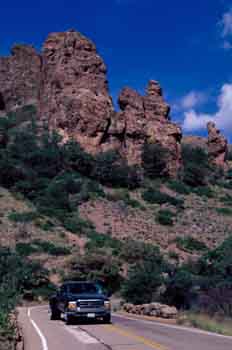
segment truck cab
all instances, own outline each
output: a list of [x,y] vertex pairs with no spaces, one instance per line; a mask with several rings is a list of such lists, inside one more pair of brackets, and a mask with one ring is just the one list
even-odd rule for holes
[[111,308],[110,301],[108,297],[103,291],[99,284],[92,282],[70,281],[63,284],[57,292],[50,298],[49,302],[51,313],[51,319],[54,320],[60,319],[62,313],[64,316],[64,318],[67,324],[71,323],[75,319],[89,319],[96,320],[101,319],[105,323],[110,323],[111,319]]

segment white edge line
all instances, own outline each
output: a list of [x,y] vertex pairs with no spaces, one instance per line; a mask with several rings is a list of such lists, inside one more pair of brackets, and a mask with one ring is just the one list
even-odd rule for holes
[[113,316],[139,322],[146,324],[152,324],[157,325],[163,327],[170,328],[178,330],[183,330],[188,332],[202,334],[202,335],[206,335],[214,337],[218,337],[227,339],[232,340],[232,337],[220,334],[209,332],[203,330],[192,328],[185,327],[181,326],[166,324],[158,322],[151,320],[152,321],[147,320],[130,317],[129,317],[115,313],[114,312]]
[[28,308],[28,316],[30,321],[40,338],[42,345],[43,350],[48,350],[48,346],[47,341],[45,337],[35,322],[31,317],[31,310],[32,309]]

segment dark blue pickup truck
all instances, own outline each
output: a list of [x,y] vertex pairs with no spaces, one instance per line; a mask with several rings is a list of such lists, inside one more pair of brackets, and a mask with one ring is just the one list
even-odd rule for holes
[[101,288],[97,283],[89,282],[74,282],[70,281],[63,284],[56,294],[51,297],[49,302],[50,306],[51,314],[51,319],[56,320],[61,318],[61,314],[63,314],[66,324],[70,324],[75,318],[97,319],[101,319],[105,323],[111,323],[111,307],[109,298],[104,294]]

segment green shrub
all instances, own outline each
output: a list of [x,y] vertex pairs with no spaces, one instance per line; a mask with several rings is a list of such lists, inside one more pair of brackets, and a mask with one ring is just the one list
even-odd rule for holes
[[194,288],[195,282],[194,275],[189,270],[187,266],[181,266],[170,274],[166,281],[166,290],[163,296],[163,302],[171,305],[175,305],[179,309],[183,308],[188,309],[193,305],[197,298],[197,294]]
[[162,264],[158,264],[146,260],[142,263],[138,263],[130,268],[127,278],[124,283],[122,290],[122,295],[126,301],[135,304],[140,304],[149,303],[154,301],[156,292],[163,282],[164,281],[163,276],[163,272],[164,270]]
[[183,206],[184,201],[181,199],[173,197],[165,193],[161,192],[157,190],[153,190],[152,188],[148,188],[147,190],[143,192],[142,196],[144,200],[152,204],[161,204],[168,203],[175,206],[179,207]]
[[120,258],[130,264],[128,275],[122,287],[122,295],[125,299],[127,301],[135,304],[148,303],[155,300],[157,291],[159,287],[164,281],[164,274],[169,270],[169,266],[161,253],[159,247],[146,243],[128,239],[123,245]]
[[210,165],[209,162],[207,153],[201,148],[193,148],[189,146],[183,145],[182,148],[182,156],[184,167],[182,176],[183,180],[188,186],[195,187],[203,186],[207,185],[209,178],[210,174],[212,174],[213,170]]
[[47,241],[38,240],[34,240],[30,243],[25,243],[21,242],[16,244],[16,251],[19,255],[24,256],[29,256],[34,253],[46,253],[48,254],[57,256],[62,255],[67,255],[71,253],[70,249],[66,247],[56,245],[51,242]]
[[226,194],[226,195],[220,198],[220,201],[225,204],[230,205],[232,205],[232,196],[228,194]]
[[70,168],[75,171],[87,177],[91,174],[94,168],[94,159],[91,155],[86,153],[81,147],[78,143],[73,140],[71,140],[64,144],[64,145],[62,150],[64,162],[66,166],[64,167]]
[[38,252],[42,252],[57,256],[64,255],[69,255],[71,252],[69,248],[67,247],[56,245],[53,243],[49,241],[36,240],[32,240],[32,245],[35,245]]
[[226,179],[232,180],[232,168],[230,168],[225,175]]
[[121,249],[120,258],[129,264],[141,263],[145,261],[154,262],[152,263],[157,264],[159,265],[163,264],[163,260],[159,247],[152,244],[141,242],[143,241],[137,241],[130,239],[126,239],[123,243]]
[[172,226],[174,224],[174,220],[175,214],[169,210],[167,209],[162,209],[164,210],[159,210],[159,211],[156,216],[156,219],[159,224],[166,226]]
[[77,213],[76,215],[73,215],[66,218],[65,219],[63,223],[64,226],[67,230],[72,232],[73,233],[83,234],[87,234],[93,230],[94,229],[94,225],[92,223],[81,218],[80,218]]
[[176,192],[177,193],[187,195],[191,192],[191,189],[187,185],[180,181],[174,180],[173,180],[168,183],[169,188]]
[[230,208],[223,207],[221,208],[216,208],[216,210],[219,214],[227,216],[231,216],[232,214],[232,209]]
[[67,276],[65,276],[65,280],[90,280],[100,282],[108,292],[114,292],[119,290],[122,282],[122,278],[120,272],[121,265],[119,260],[104,250],[98,250],[91,253],[90,252],[84,256],[79,257],[72,261],[70,268],[71,268],[71,273]]
[[38,220],[35,222],[36,226],[40,227],[42,230],[47,231],[52,231],[55,225],[52,221],[48,220],[43,221],[39,220]]
[[229,181],[220,180],[222,181],[218,181],[217,184],[219,186],[223,187],[227,189],[232,189],[232,181],[231,180]]
[[16,253],[7,248],[0,248],[0,311],[0,334],[5,337],[10,335],[12,331],[9,322],[9,314],[15,307],[20,298],[30,295],[31,300],[39,296],[38,291],[42,289],[50,289],[50,294],[54,289],[48,279],[48,272],[40,266],[38,262],[29,261]]
[[11,212],[8,216],[9,220],[16,222],[22,222],[24,223],[33,221],[39,217],[39,214],[37,212],[33,211],[29,212],[25,212],[21,213],[15,212]]
[[[37,126],[32,115],[31,120],[19,128],[14,128],[15,124],[12,122],[12,118],[8,117],[4,123],[0,123],[0,127],[6,134],[6,142],[0,150],[0,184],[16,192],[19,192],[29,199],[33,201],[35,205],[42,214],[55,217],[61,221],[67,216],[77,209],[77,206],[90,199],[99,196],[104,196],[104,192],[101,186],[91,178],[95,162],[92,156],[85,153],[78,144],[73,141],[63,144],[60,137],[57,133],[49,131],[45,125],[38,134]],[[27,217],[17,218],[15,214],[15,220],[27,220]]]
[[144,169],[145,176],[147,176],[151,178],[167,177],[168,176],[167,167],[167,162],[169,157],[168,150],[167,150],[160,145],[159,144],[145,143],[144,148],[143,146],[142,161],[142,165]]
[[32,254],[37,252],[37,246],[36,248],[33,244],[29,243],[25,243],[21,242],[16,244],[16,248],[15,248],[17,253],[22,256],[30,256]]
[[209,287],[207,288],[216,287],[226,287],[232,289],[232,257],[231,253],[232,249],[232,236],[229,236],[223,243],[216,248],[203,255],[199,261],[198,266],[198,273],[205,277],[207,284],[203,287]]
[[140,175],[138,169],[135,167],[130,167],[120,156],[118,152],[114,151],[109,151],[102,153],[98,154],[95,159],[95,166],[91,175],[94,179],[105,185],[114,187],[118,187],[134,189],[140,185]]
[[118,201],[123,201],[125,204],[134,208],[142,209],[142,210],[146,209],[144,207],[138,200],[131,198],[129,191],[125,189],[120,189],[122,190],[117,190],[117,192],[111,193],[110,194],[108,193],[106,197],[108,200],[117,202]]
[[9,112],[7,116],[10,122],[10,127],[13,128],[20,126],[22,123],[30,121],[28,122],[30,122],[32,118],[34,118],[36,115],[36,107],[33,105],[26,105],[21,108],[19,108],[15,111]]
[[110,236],[106,234],[102,234],[98,233],[94,230],[93,230],[88,233],[88,236],[89,240],[87,243],[85,247],[88,251],[94,251],[97,249],[102,248],[106,248],[104,249],[110,248],[112,252],[113,255],[119,255],[122,246],[122,242],[121,241],[111,237]]
[[198,187],[194,189],[194,193],[195,193],[199,196],[207,197],[208,198],[212,198],[214,197],[214,193],[210,187],[206,186],[204,187]]
[[168,257],[171,259],[178,261],[179,261],[179,255],[174,251],[169,251],[168,253]]
[[195,237],[177,237],[175,241],[177,245],[178,248],[184,250],[191,252],[200,252],[208,250],[207,246],[202,242],[194,238]]

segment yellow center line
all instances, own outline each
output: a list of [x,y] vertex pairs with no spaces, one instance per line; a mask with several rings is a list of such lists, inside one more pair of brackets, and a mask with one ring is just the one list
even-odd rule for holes
[[104,328],[109,331],[114,331],[123,336],[131,338],[143,344],[156,350],[167,350],[169,349],[160,344],[154,341],[152,341],[142,336],[138,336],[138,335],[130,331],[125,330],[118,326],[114,325],[108,325],[104,326]]

